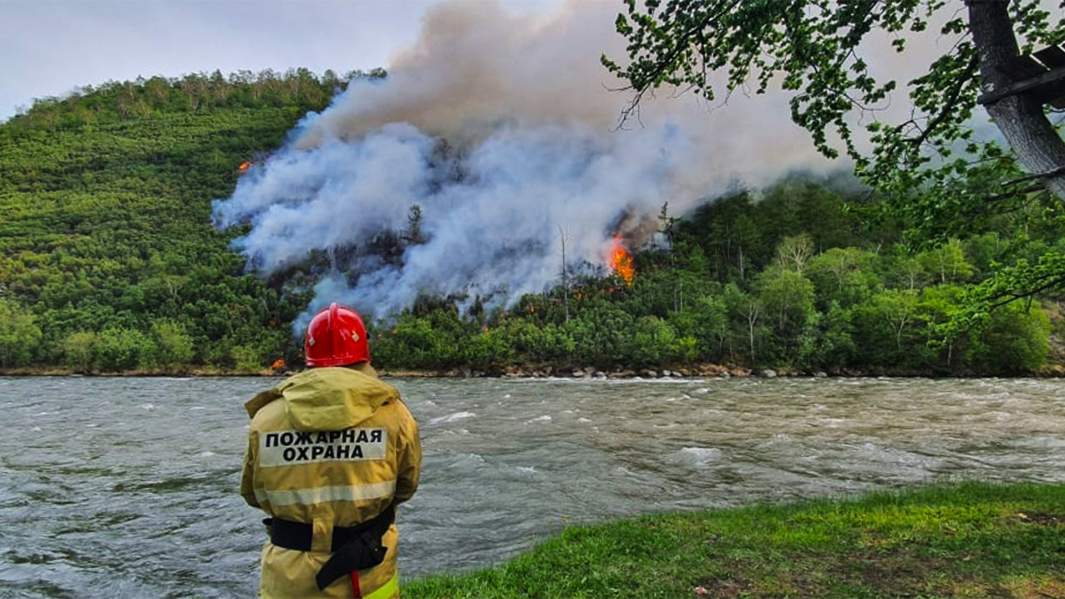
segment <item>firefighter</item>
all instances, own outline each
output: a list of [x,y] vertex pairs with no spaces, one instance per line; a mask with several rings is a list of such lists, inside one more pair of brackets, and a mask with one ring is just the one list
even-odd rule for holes
[[410,499],[418,486],[421,452],[417,424],[395,388],[379,380],[371,366],[365,325],[356,311],[333,304],[313,317],[305,337],[306,362],[309,369],[254,397],[245,406],[252,419],[242,475],[241,494],[250,505],[264,510],[269,539],[262,550],[260,596],[266,598],[358,597],[366,599],[390,599],[398,596],[396,505]]

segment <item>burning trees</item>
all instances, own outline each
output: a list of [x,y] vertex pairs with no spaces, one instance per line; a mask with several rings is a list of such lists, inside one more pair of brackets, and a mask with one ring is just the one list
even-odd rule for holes
[[632,286],[635,278],[635,271],[632,254],[626,248],[623,240],[620,235],[615,235],[612,239],[610,244],[608,261],[607,262],[612,272],[622,279],[627,286]]

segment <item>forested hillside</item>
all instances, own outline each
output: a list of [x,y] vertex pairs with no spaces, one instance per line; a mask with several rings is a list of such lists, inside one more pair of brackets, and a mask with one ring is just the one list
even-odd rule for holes
[[[1002,265],[1035,258],[1062,239],[1065,225],[1057,205],[1032,202],[966,227],[966,237],[926,248],[905,245],[908,223],[894,220],[871,193],[827,180],[794,177],[765,190],[740,191],[707,201],[694,215],[673,215],[664,197],[658,235],[643,247],[633,248],[634,278],[578,276],[578,267],[557,288],[526,297],[510,310],[493,309],[483,298],[424,298],[407,312],[372,328],[376,364],[395,369],[568,371],[578,367],[614,370],[653,368],[692,369],[710,363],[815,371],[947,374],[1014,374],[1040,370],[1052,354],[1050,317],[1058,311],[1056,297],[1008,303],[960,328],[955,317],[966,307],[966,290]],[[287,279],[264,281],[243,273],[243,260],[227,247],[239,230],[217,231],[211,226],[211,200],[231,194],[243,163],[263,158],[308,110],[320,110],[349,77],[300,72],[194,76],[108,84],[64,98],[41,101],[0,127],[0,367],[68,368],[75,371],[260,371],[280,357],[299,362],[289,324],[310,298],[299,268],[291,269]]]
[[191,75],[178,80],[155,78],[136,82],[110,83],[65,98],[38,101],[30,110],[0,126],[0,348],[0,366],[65,365],[81,370],[168,369],[190,364],[254,370],[278,356],[288,342],[288,322],[301,307],[285,301],[253,276],[242,274],[242,259],[227,249],[228,237],[210,226],[210,202],[232,191],[241,164],[276,146],[305,112],[322,108],[343,82],[330,72],[321,78],[304,70],[283,74]]
[[1063,222],[1054,206],[1029,205],[1025,211],[1000,215],[978,225],[979,234],[917,250],[903,244],[903,223],[895,222],[867,192],[839,192],[836,186],[796,177],[762,192],[738,192],[709,202],[687,218],[674,220],[664,205],[657,247],[649,247],[634,256],[635,275],[630,286],[616,275],[604,280],[585,277],[575,283],[567,297],[560,287],[542,296],[526,296],[519,306],[504,315],[473,311],[473,319],[462,319],[454,309],[429,299],[404,316],[378,340],[378,356],[388,363],[410,364],[422,368],[470,367],[493,371],[515,364],[547,366],[592,366],[603,370],[662,367],[698,371],[697,365],[709,363],[781,368],[802,372],[910,374],[1013,374],[1036,371],[1047,363],[1051,324],[1043,305],[1057,312],[1053,298],[1005,303],[968,326],[958,327],[955,317],[970,310],[967,291],[1001,264],[1034,259],[1050,244],[1060,243]]

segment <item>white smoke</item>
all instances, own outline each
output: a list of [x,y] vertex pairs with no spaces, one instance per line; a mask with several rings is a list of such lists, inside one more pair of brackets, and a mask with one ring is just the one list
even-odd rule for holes
[[[677,215],[738,180],[759,186],[794,168],[823,170],[826,163],[813,152],[808,135],[791,123],[785,97],[762,95],[711,108],[692,96],[646,100],[638,121],[619,131],[614,126],[629,96],[612,90],[622,86],[599,65],[599,55],[624,56],[624,42],[612,29],[619,3],[573,1],[549,15],[515,15],[490,2],[449,2],[429,11],[418,43],[396,56],[384,80],[357,80],[322,113],[307,115],[284,147],[241,179],[231,199],[215,202],[215,221],[222,228],[248,221],[251,231],[234,243],[253,269],[265,275],[304,261],[315,250],[332,256],[332,268],[320,277],[309,313],[331,301],[342,301],[380,318],[409,306],[420,293],[482,295],[504,305],[558,283],[563,230],[568,264],[602,266],[614,230],[625,216],[653,216],[666,201]],[[425,243],[409,245],[398,259],[386,260],[369,249],[382,232],[403,232],[412,205],[422,208]]]

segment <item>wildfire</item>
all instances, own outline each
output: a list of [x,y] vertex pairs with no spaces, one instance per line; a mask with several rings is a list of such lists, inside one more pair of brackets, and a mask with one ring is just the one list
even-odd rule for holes
[[238,170],[240,173],[244,173],[248,171],[252,167],[254,163],[250,161],[245,160],[238,166]]
[[285,369],[287,365],[285,360],[282,358],[277,358],[271,365],[270,369],[275,370],[280,370]]
[[635,276],[635,272],[632,255],[625,247],[620,236],[616,235],[612,238],[609,257],[609,264],[612,271],[624,281],[627,286],[632,286]]

